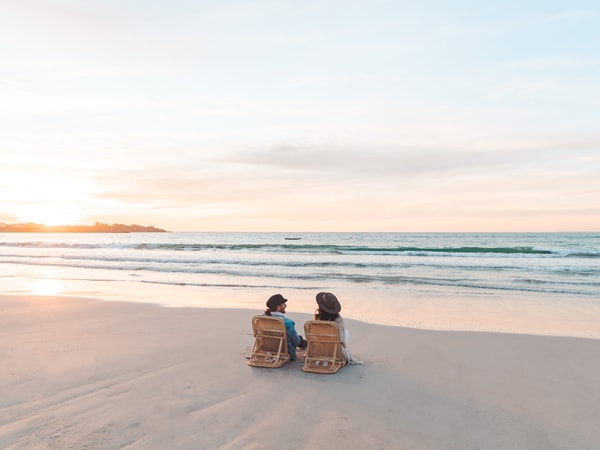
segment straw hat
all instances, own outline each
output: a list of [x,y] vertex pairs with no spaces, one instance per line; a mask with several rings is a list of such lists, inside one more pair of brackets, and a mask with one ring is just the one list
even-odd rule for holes
[[331,293],[322,292],[316,295],[316,300],[318,305],[321,310],[328,313],[333,314],[338,314],[341,310],[341,306],[338,300],[335,295]]

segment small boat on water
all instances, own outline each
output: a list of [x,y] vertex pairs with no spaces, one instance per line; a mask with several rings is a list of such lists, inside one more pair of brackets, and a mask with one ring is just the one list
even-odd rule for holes
[[299,240],[302,238],[300,237],[286,237],[283,239],[288,240]]

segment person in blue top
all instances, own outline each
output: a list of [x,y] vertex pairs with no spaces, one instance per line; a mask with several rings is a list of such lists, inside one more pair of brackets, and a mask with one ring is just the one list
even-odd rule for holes
[[307,347],[307,343],[302,336],[298,334],[295,328],[295,322],[287,317],[285,317],[285,312],[287,299],[286,299],[280,294],[275,294],[268,299],[266,303],[267,308],[264,313],[264,315],[282,318],[286,327],[288,350],[292,361],[296,359],[296,347],[303,349]]

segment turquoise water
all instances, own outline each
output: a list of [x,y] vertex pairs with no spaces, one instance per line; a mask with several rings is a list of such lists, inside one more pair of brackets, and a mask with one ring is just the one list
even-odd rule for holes
[[12,278],[38,277],[43,270],[52,270],[55,281],[84,280],[92,284],[96,279],[105,281],[200,286],[217,288],[270,289],[294,288],[311,290],[329,286],[369,288],[374,291],[391,289],[406,290],[427,288],[434,289],[499,290],[569,294],[579,296],[600,297],[600,233],[513,234],[375,233],[144,233],[118,234],[26,234],[0,233],[0,265],[3,281],[10,284]]
[[0,294],[36,295],[65,295],[157,303],[168,306],[244,308],[260,312],[271,293],[279,292],[288,298],[288,312],[312,313],[315,306],[314,295],[320,291],[334,292],[342,302],[344,317],[384,324],[438,329],[491,330],[600,337],[597,324],[600,319],[600,233],[292,233],[142,233],[120,234],[30,234],[2,233],[0,237]]

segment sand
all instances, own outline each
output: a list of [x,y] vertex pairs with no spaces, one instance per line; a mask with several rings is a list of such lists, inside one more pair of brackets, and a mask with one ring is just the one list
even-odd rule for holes
[[[303,373],[300,359],[279,369],[252,368],[246,364],[252,341],[250,318],[259,311],[229,309],[167,308],[154,305],[64,297],[0,296],[0,448],[7,449],[510,449],[599,449],[600,439],[600,339],[477,332],[431,331],[369,324],[347,318],[346,323],[351,332],[351,351],[363,360],[365,365],[348,366],[333,375]],[[289,314],[300,327],[310,315]]]

